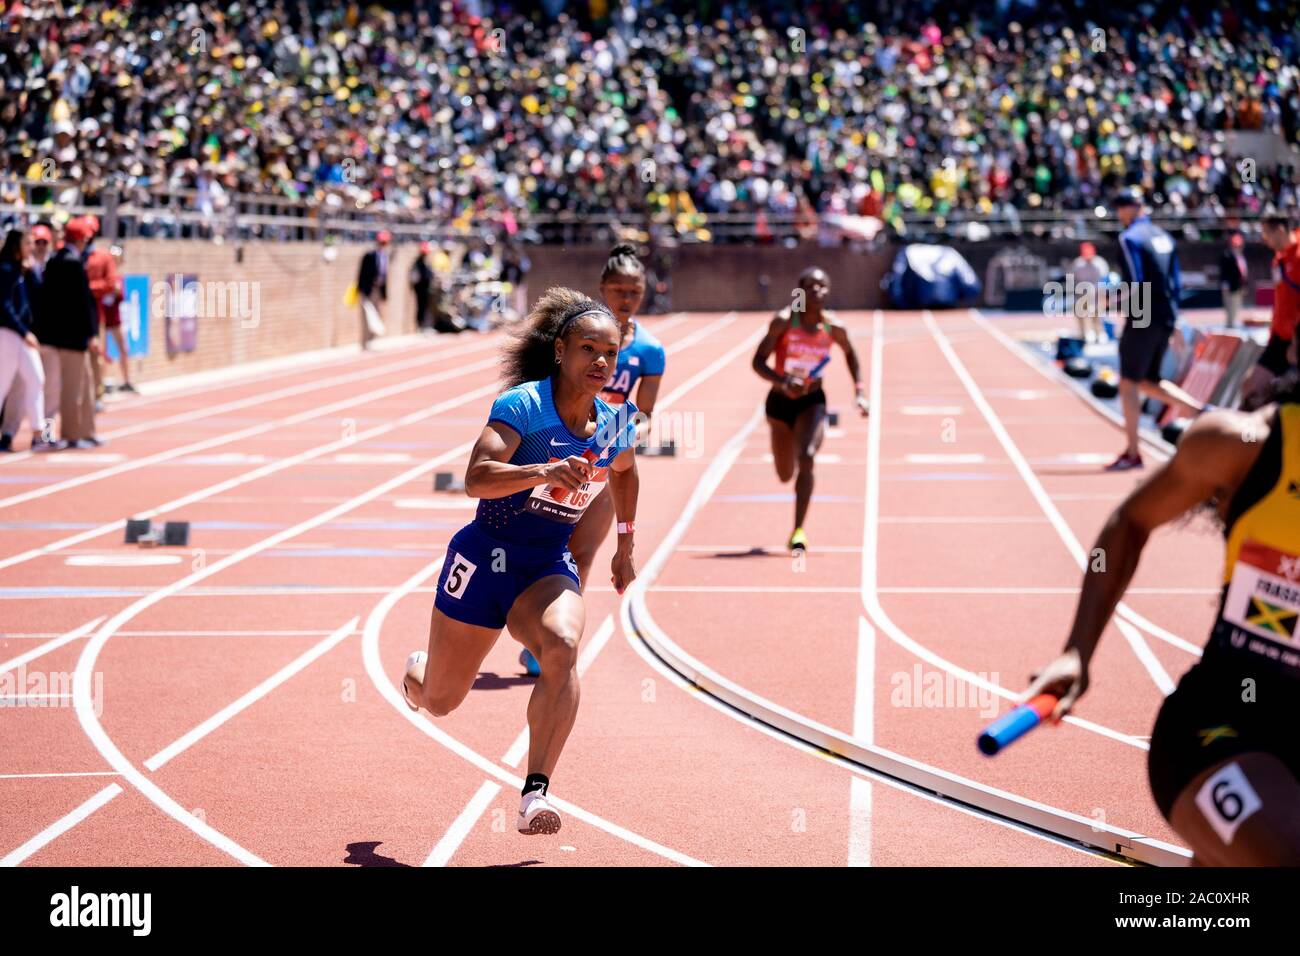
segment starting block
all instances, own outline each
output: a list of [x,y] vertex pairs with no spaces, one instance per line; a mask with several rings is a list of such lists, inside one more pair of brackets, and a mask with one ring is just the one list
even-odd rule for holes
[[838,427],[839,423],[839,414],[838,410],[828,410],[826,416],[826,422],[829,427]]
[[188,547],[190,526],[188,521],[167,521],[161,529],[154,528],[150,519],[127,519],[124,539],[126,544],[136,544],[143,547],[151,547],[161,545],[171,547]]
[[654,457],[676,457],[676,443],[672,440],[664,440],[658,446],[640,445],[636,446],[636,454]]
[[433,488],[435,492],[461,492],[465,491],[465,486],[463,480],[456,477],[453,472],[437,472],[434,476],[434,484]]

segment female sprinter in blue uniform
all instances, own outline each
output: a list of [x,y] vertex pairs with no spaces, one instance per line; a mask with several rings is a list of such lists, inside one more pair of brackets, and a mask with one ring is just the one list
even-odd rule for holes
[[464,482],[468,495],[481,499],[474,520],[451,539],[439,578],[426,653],[414,652],[408,660],[403,689],[409,704],[443,717],[466,697],[486,656],[505,627],[545,665],[527,706],[530,735],[528,769],[516,825],[521,834],[555,833],[561,817],[547,799],[549,781],[576,716],[580,692],[576,668],[585,618],[578,567],[567,547],[576,523],[609,482],[612,505],[619,519],[618,545],[611,564],[613,585],[620,593],[635,577],[632,554],[638,480],[635,465],[635,407],[629,403],[617,409],[599,398],[618,360],[620,324],[607,309],[573,290],[553,288],[544,293],[504,356],[506,390],[494,401],[488,422],[472,451]]
[[[601,276],[599,291],[621,326],[621,343],[616,370],[600,397],[612,405],[625,405],[635,389],[639,437],[644,439],[656,402],[665,363],[665,352],[661,343],[633,317],[643,301],[646,289],[645,267],[636,257],[634,246],[620,243],[613,248]],[[569,546],[578,567],[580,580],[586,582],[598,549],[607,536],[614,518],[615,510],[610,495],[604,492],[593,500],[575,527]],[[520,661],[531,676],[539,675],[539,664],[526,648],[520,653]]]

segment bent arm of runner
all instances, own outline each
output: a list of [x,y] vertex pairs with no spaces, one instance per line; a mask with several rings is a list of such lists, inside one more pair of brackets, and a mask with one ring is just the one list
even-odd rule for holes
[[831,329],[831,334],[834,342],[839,345],[844,352],[846,360],[855,388],[855,403],[861,413],[865,415],[869,413],[869,404],[865,397],[861,374],[860,363],[846,328],[836,322]]
[[522,441],[521,436],[511,428],[494,420],[486,426],[472,449],[465,477],[465,489],[468,496],[478,498],[500,498],[544,484],[555,484],[570,490],[579,490],[591,473],[591,467],[585,459],[574,455],[555,462],[524,465],[514,465],[508,463]]
[[[620,453],[609,465],[610,492],[615,511],[616,520],[619,525],[632,524],[635,518],[639,493],[639,476],[636,466],[635,449],[629,448]],[[618,532],[616,550],[611,563],[611,581],[616,591],[621,594],[636,576],[633,560],[634,535],[632,531]]]
[[1240,484],[1258,453],[1261,431],[1267,434],[1267,424],[1257,415],[1218,411],[1198,418],[1184,434],[1173,457],[1133,491],[1109,517],[1090,552],[1072,628],[1062,654],[1035,676],[1024,696],[1029,698],[1045,692],[1061,698],[1052,718],[1058,722],[1087,690],[1089,665],[1105,627],[1131,581],[1151,531],[1209,500],[1231,494]]
[[768,363],[768,358],[773,352],[789,324],[786,319],[779,315],[774,317],[764,338],[757,346],[752,362],[752,368],[759,376],[787,393],[798,386],[799,382],[791,376],[779,374]]

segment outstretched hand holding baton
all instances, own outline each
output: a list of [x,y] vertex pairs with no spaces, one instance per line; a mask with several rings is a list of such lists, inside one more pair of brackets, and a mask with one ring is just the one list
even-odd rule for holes
[[991,757],[1043,722],[1058,723],[1073,707],[1088,687],[1088,675],[1077,650],[1070,648],[1034,676],[1030,686],[1024,694],[1025,702],[991,724],[982,732],[978,740],[979,750]]

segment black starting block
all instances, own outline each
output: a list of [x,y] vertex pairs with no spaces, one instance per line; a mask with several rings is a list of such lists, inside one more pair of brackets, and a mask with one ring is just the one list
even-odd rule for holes
[[826,417],[828,427],[838,427],[839,423],[839,414],[838,410],[828,410]]
[[636,453],[640,455],[655,457],[676,457],[676,443],[672,440],[665,440],[656,446],[644,445],[640,445],[636,446]]
[[434,492],[461,492],[465,491],[465,486],[463,480],[459,478],[452,472],[437,472],[434,476]]
[[189,544],[190,522],[178,521],[167,521],[161,530],[154,528],[150,519],[127,519],[125,531],[125,543],[147,547],[161,545],[171,547],[184,547]]

